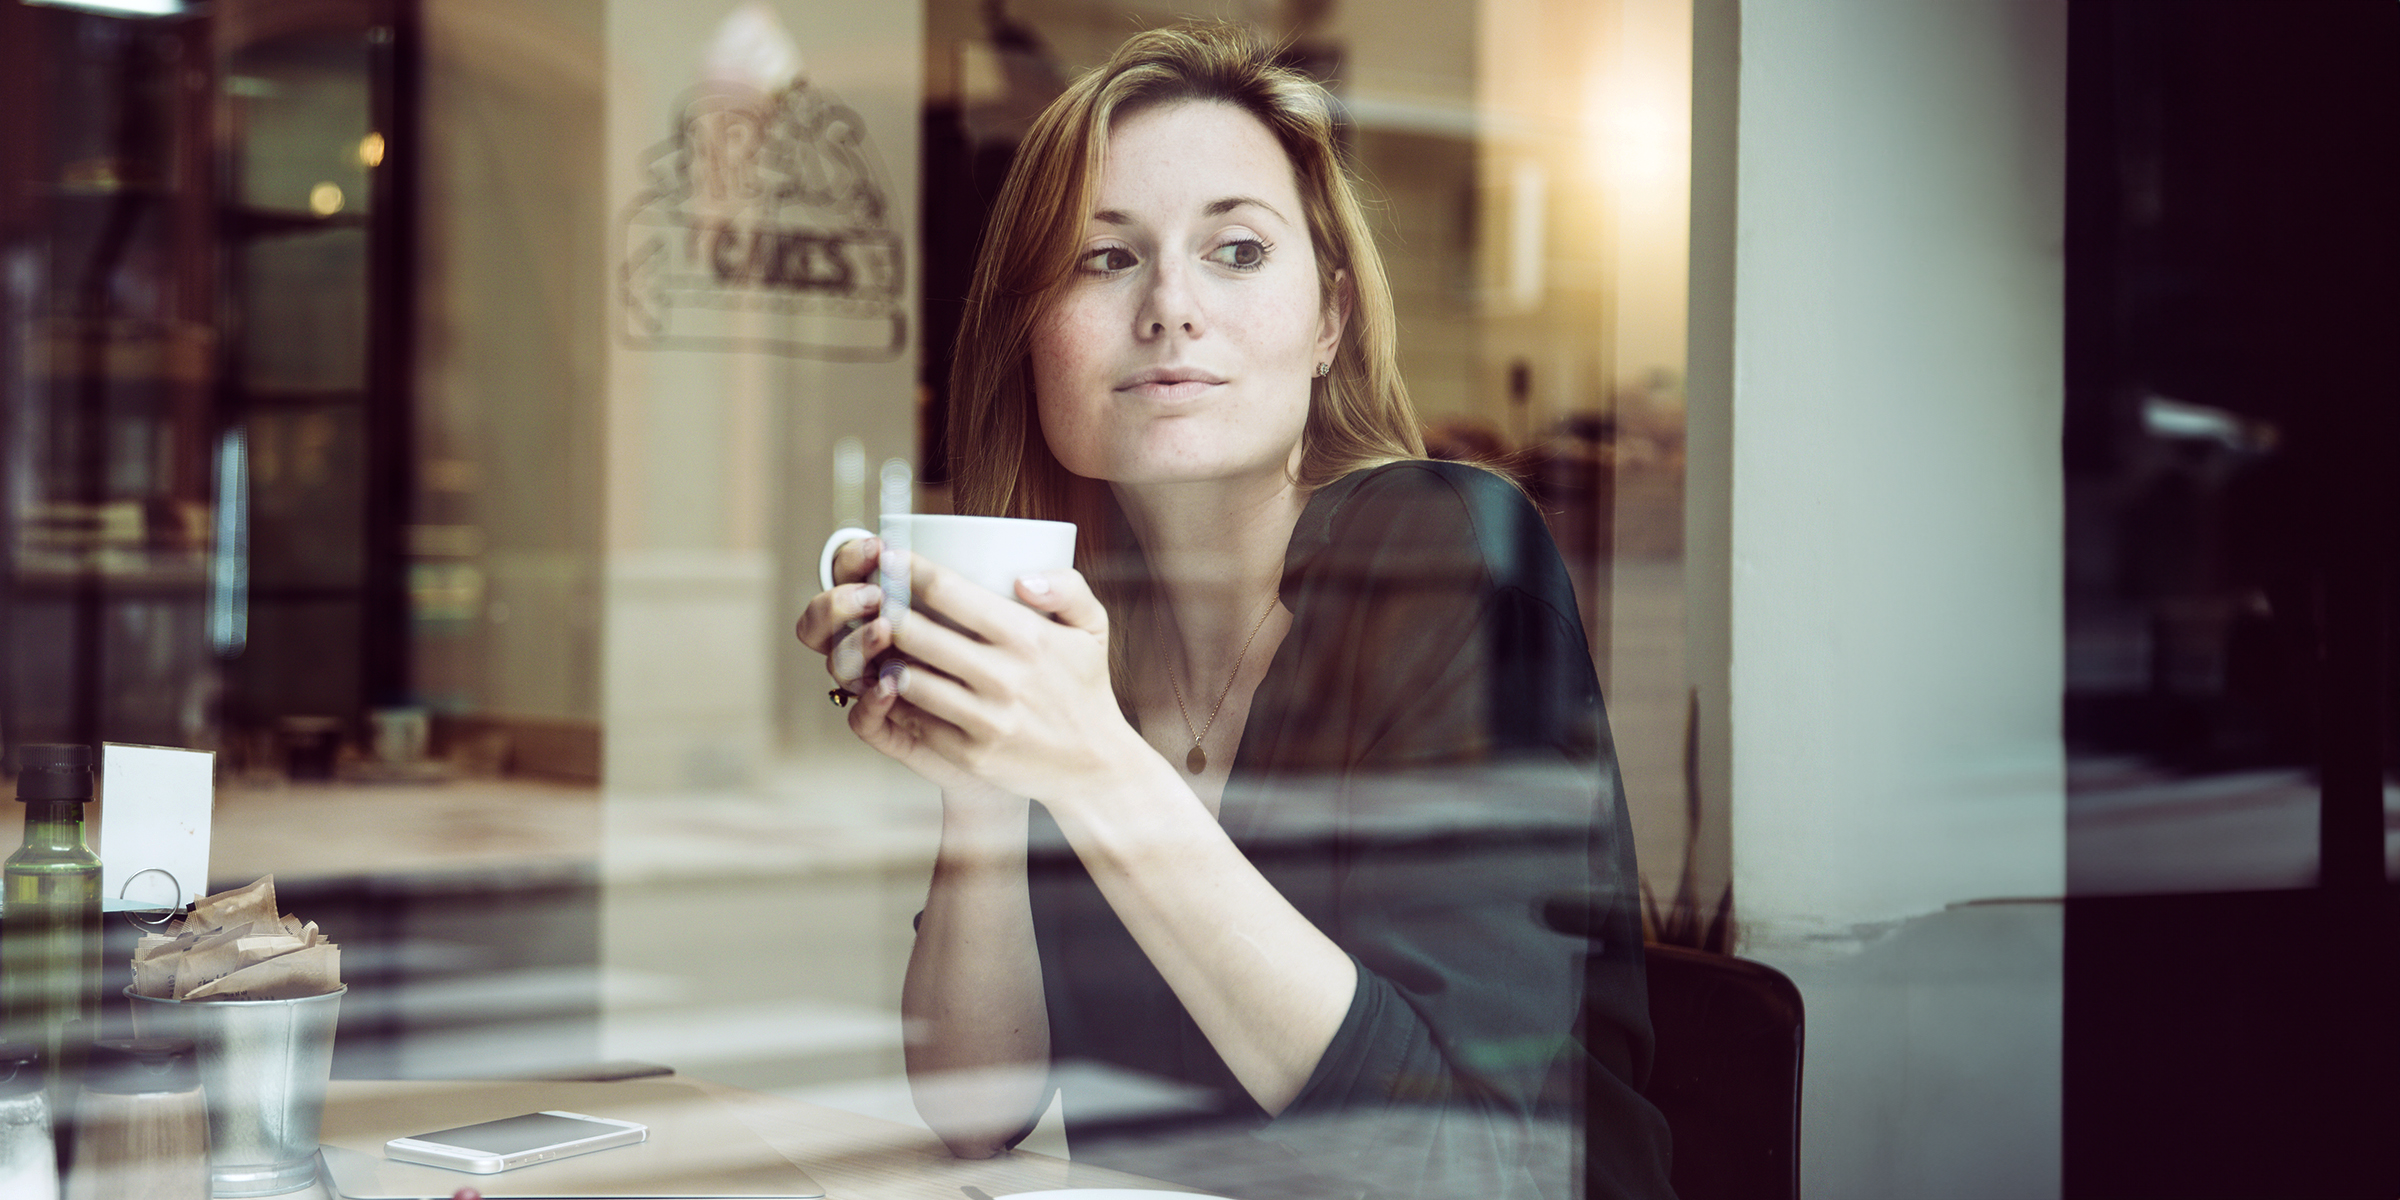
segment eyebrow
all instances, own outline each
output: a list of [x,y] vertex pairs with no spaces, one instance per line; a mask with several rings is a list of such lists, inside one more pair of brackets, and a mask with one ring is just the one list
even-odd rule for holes
[[1223,215],[1246,205],[1260,208],[1279,219],[1283,219],[1283,214],[1264,201],[1253,197],[1241,196],[1232,196],[1213,201],[1204,208],[1204,214],[1211,217]]
[[[1202,210],[1206,217],[1220,216],[1245,206],[1253,206],[1264,210],[1280,220],[1286,220],[1281,212],[1263,200],[1247,196],[1228,196],[1209,202]],[[1135,224],[1134,219],[1122,210],[1104,209],[1093,213],[1093,219],[1100,223],[1121,227]]]

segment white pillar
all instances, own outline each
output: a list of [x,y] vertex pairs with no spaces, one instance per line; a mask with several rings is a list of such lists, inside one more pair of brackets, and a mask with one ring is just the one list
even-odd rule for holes
[[1697,15],[1692,399],[1692,656],[1704,699],[1704,753],[1730,795],[1731,861],[1744,952],[1791,972],[1810,1004],[1805,1189],[1815,1195],[2023,1197],[2057,1193],[2060,911],[2056,903],[1964,905],[2061,896],[2064,882],[2060,465],[2065,21],[2059,0],[1707,0]]
[[[894,805],[898,771],[853,738],[791,630],[801,603],[816,590],[817,548],[835,526],[834,447],[857,437],[871,463],[916,455],[917,314],[913,311],[924,10],[915,4],[813,4],[798,0],[605,0],[607,174],[608,347],[601,1056],[648,1059],[737,1084],[765,1087],[899,1074],[902,1038],[895,994],[924,877],[911,857],[887,863],[840,836]],[[801,777],[769,771],[775,757],[806,750]],[[719,1034],[729,1023],[757,1034],[733,1048]]]
[[[859,437],[872,461],[915,455],[916,314],[912,311],[923,14],[913,6],[607,0],[607,241],[609,334],[604,672],[605,772],[612,794],[744,789],[777,750],[778,715],[807,695],[808,673],[776,666],[800,653],[788,631],[814,581],[817,541],[834,527],[829,476],[836,439]],[[709,109],[710,89],[729,80],[770,93],[799,82],[799,127],[754,125]],[[879,212],[844,199],[859,185],[880,196]],[[871,276],[893,280],[889,304],[867,284]],[[838,720],[794,727],[832,739]]]

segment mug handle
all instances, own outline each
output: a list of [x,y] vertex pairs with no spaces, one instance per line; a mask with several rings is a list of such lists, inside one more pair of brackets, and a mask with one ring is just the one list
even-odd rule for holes
[[834,558],[840,547],[853,540],[878,536],[872,531],[856,527],[845,527],[834,532],[826,541],[820,554],[819,571],[821,591],[831,591],[835,585],[831,572]]

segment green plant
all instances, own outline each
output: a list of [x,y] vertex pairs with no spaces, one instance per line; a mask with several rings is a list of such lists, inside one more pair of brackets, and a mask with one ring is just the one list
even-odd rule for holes
[[1681,874],[1673,899],[1663,910],[1646,878],[1640,885],[1644,937],[1648,942],[1730,954],[1733,926],[1732,884],[1728,883],[1710,910],[1704,914],[1695,890],[1697,847],[1703,809],[1698,743],[1700,713],[1696,687],[1689,696],[1684,750],[1685,800],[1685,833]]

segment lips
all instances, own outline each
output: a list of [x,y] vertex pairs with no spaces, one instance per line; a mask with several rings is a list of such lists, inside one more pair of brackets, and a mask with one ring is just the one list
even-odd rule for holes
[[1221,375],[1200,368],[1185,366],[1164,366],[1141,371],[1122,379],[1116,390],[1149,399],[1167,401],[1191,399],[1226,381]]

